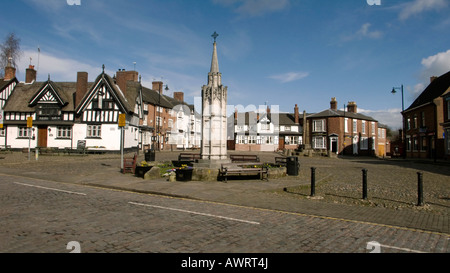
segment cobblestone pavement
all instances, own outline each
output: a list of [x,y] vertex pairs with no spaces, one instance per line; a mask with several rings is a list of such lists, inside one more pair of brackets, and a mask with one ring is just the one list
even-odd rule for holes
[[[254,208],[218,203],[113,190],[83,185],[51,182],[44,180],[1,174],[0,192],[2,228],[0,230],[0,252],[17,253],[66,253],[72,250],[77,250],[84,253],[230,253],[364,253],[378,249],[384,253],[405,253],[418,252],[449,253],[448,235],[340,219]],[[68,248],[69,241],[77,243],[79,248]]]
[[[336,158],[312,157],[300,157],[300,172],[298,176],[290,176],[280,179],[273,179],[268,182],[256,180],[229,180],[229,183],[215,182],[168,182],[164,178],[157,180],[144,180],[129,174],[119,174],[120,156],[116,154],[77,156],[58,155],[52,156],[40,156],[37,162],[33,156],[30,162],[26,153],[15,153],[11,154],[0,154],[0,172],[11,175],[38,178],[61,182],[83,184],[170,196],[178,196],[201,200],[265,209],[373,223],[450,234],[449,210],[450,204],[450,162],[437,162],[422,160],[381,159],[358,157]],[[417,206],[417,175],[419,171],[423,173],[425,206],[421,207]],[[362,168],[368,169],[368,201],[361,200],[362,194]],[[310,198],[310,167],[316,167],[316,198]],[[161,152],[156,155],[156,161],[166,161],[175,160],[180,152]],[[277,153],[251,153],[258,154],[263,162],[273,162]],[[140,153],[138,162],[144,159],[144,155]]]

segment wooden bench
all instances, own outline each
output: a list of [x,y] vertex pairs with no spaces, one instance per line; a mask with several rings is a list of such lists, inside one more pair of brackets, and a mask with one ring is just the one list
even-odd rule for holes
[[137,154],[133,154],[135,155],[131,158],[124,158],[123,161],[123,166],[122,173],[133,173],[134,175],[135,171],[137,158]]
[[243,167],[246,165],[226,164],[222,164],[220,169],[219,172],[219,176],[225,178],[225,184],[228,180],[227,181],[228,176],[245,175],[251,174],[260,175],[260,179],[264,181],[264,173],[267,181],[268,181],[268,168],[263,166],[259,167]]
[[283,166],[286,166],[287,164],[287,158],[285,157],[275,157],[275,164]]
[[256,155],[230,155],[230,158],[233,163],[242,162],[258,162],[260,161],[258,156]]
[[10,145],[0,145],[0,153],[4,154],[5,153],[12,153],[12,150]]
[[201,155],[199,154],[186,153],[182,153],[178,156],[178,160],[181,161],[195,161],[197,159],[201,159]]

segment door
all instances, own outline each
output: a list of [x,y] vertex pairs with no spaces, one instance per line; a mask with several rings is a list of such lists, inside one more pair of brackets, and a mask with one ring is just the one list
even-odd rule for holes
[[46,148],[47,146],[48,127],[49,126],[39,126],[38,129],[38,147]]
[[285,138],[283,137],[279,137],[279,150],[284,150],[285,148]]
[[354,136],[353,139],[353,154],[358,154],[358,144],[359,138],[358,136]]
[[337,155],[338,151],[338,138],[336,137],[331,137],[330,139],[331,147],[331,151],[332,153],[336,153]]

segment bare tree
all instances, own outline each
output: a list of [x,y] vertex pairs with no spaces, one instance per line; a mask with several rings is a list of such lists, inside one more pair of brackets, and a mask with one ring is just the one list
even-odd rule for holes
[[19,61],[22,54],[20,47],[20,38],[19,38],[14,34],[16,33],[9,33],[6,38],[4,42],[0,45],[0,73],[2,77],[4,74],[4,68],[6,67],[10,60],[11,60],[11,65],[16,68],[18,61]]

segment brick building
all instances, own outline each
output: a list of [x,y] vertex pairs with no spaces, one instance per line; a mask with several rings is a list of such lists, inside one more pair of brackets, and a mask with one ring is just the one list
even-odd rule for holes
[[373,155],[384,156],[386,153],[386,128],[378,126],[378,121],[370,117],[357,112],[357,106],[355,102],[349,102],[346,109],[338,111],[336,98],[332,98],[330,104],[330,108],[320,112],[307,116],[308,129],[309,135],[307,143],[313,150],[325,152],[333,154],[350,155],[366,155],[375,156]]
[[184,102],[184,92],[173,92],[173,98],[163,94],[164,90],[169,89],[160,81],[153,81],[151,89],[144,87],[142,92],[143,96],[143,104],[144,116],[141,123],[142,133],[142,138],[144,149],[151,148],[159,150],[167,150],[191,148],[197,148],[200,146],[201,134],[201,117],[194,110],[194,106]]
[[405,135],[406,145],[406,156],[410,158],[431,158],[436,159],[445,157],[446,149],[444,138],[446,127],[448,130],[448,123],[444,121],[445,115],[445,109],[447,102],[447,95],[450,91],[450,71],[439,77],[430,77],[430,83],[418,97],[407,109],[402,112],[404,123],[403,131]]
[[444,122],[440,124],[443,128],[444,134],[444,158],[448,160],[449,158],[450,160],[450,92],[449,92],[442,96],[444,103],[443,111],[444,117]]
[[[47,81],[37,82],[34,67],[30,66],[26,71],[25,82],[19,82],[15,75],[15,70],[9,63],[5,70],[5,77],[0,80],[0,113],[3,112],[3,123],[0,127],[0,146],[14,149],[35,148],[76,149],[80,143],[91,151],[119,151],[121,146],[120,139],[121,131],[118,127],[119,114],[126,114],[126,122],[123,147],[128,150],[145,149],[160,143],[162,149],[199,147],[201,128],[194,126],[195,119],[199,119],[192,106],[184,102],[183,92],[174,92],[174,99],[162,94],[163,82],[153,82],[152,90],[141,85],[138,71],[119,70],[111,77],[103,70],[93,82],[88,82],[88,72],[77,72],[75,82],[57,82],[50,79],[50,74]],[[27,128],[27,118],[33,119],[32,129]]]

